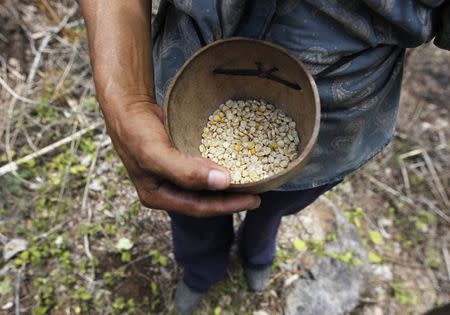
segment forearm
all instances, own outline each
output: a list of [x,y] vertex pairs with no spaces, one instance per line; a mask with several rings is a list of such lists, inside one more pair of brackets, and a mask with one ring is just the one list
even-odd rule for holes
[[81,0],[80,2],[87,29],[91,61],[97,93],[103,112],[107,115],[111,112],[115,113],[128,110],[127,106],[134,103],[145,102],[155,103],[154,92],[151,33],[151,1],[147,0]]

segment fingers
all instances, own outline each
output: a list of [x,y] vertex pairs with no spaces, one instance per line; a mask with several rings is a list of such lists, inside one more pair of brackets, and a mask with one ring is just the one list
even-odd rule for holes
[[119,130],[120,138],[119,144],[127,148],[128,154],[134,157],[142,169],[151,173],[167,179],[181,187],[188,189],[203,190],[222,190],[228,188],[231,180],[229,173],[226,169],[207,159],[189,156],[180,152],[174,148],[167,135],[161,120],[163,113],[149,106],[137,106],[136,104],[128,110],[129,117],[120,120],[121,125],[115,129]]
[[258,195],[227,193],[222,192],[188,191],[180,188],[165,181],[155,190],[139,193],[141,202],[144,206],[192,216],[200,217],[220,215],[228,214],[245,210],[252,210],[258,208],[261,201]]

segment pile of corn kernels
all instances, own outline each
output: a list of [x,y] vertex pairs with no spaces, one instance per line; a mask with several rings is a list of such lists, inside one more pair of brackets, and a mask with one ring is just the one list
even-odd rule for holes
[[203,130],[201,143],[199,149],[202,155],[225,167],[230,171],[232,183],[245,183],[254,182],[277,173],[288,167],[289,163],[297,157],[299,140],[295,122],[283,112],[262,100],[239,100],[235,101],[230,100],[220,106],[209,118],[207,125]]

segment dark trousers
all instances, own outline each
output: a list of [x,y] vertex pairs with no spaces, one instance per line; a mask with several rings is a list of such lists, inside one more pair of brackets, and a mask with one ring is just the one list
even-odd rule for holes
[[[233,219],[232,215],[203,218],[199,218],[175,214],[170,214],[173,237],[174,252],[177,263],[184,268],[184,282],[192,289],[199,292],[204,292],[215,283],[221,280],[225,277],[230,249],[234,239]],[[257,269],[271,265],[275,257],[277,232],[283,216],[297,213],[309,205],[322,194],[334,187],[337,183],[333,183],[311,189],[296,191],[272,191],[261,194],[261,204],[258,209],[247,212],[238,232],[238,244],[240,256],[245,266]]]

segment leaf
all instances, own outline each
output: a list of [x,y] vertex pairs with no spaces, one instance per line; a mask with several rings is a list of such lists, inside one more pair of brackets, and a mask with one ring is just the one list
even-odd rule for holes
[[83,165],[75,165],[70,168],[70,173],[76,175],[80,174],[81,173],[87,171],[87,167]]
[[80,295],[80,298],[85,301],[87,301],[91,299],[92,299],[92,295],[90,293],[86,292],[82,292]]
[[353,252],[349,251],[345,252],[340,255],[340,260],[345,263],[350,263],[352,260],[353,256]]
[[222,311],[221,307],[219,306],[217,306],[214,310],[214,315],[220,315]]
[[296,250],[300,251],[304,251],[307,247],[306,242],[305,242],[302,240],[298,238],[295,238],[293,243]]
[[121,254],[121,261],[124,262],[129,262],[131,260],[131,256],[130,252],[126,251],[123,251]]
[[167,257],[162,255],[158,257],[158,261],[161,266],[166,266],[167,264]]
[[376,253],[372,251],[369,251],[368,255],[368,259],[371,264],[378,264],[382,263],[382,258]]
[[124,250],[130,250],[133,246],[134,244],[127,238],[122,238],[117,242],[116,247],[119,251]]
[[374,230],[370,230],[369,232],[369,236],[373,243],[377,245],[379,245],[383,243],[383,237],[378,231]]
[[152,281],[154,282],[151,282],[150,286],[152,294],[155,295],[157,295],[157,286],[156,282]]
[[39,306],[35,312],[36,315],[43,315],[47,314],[48,308],[48,306]]
[[11,287],[11,278],[7,277],[1,282],[0,287],[0,294],[2,295],[7,295]]

